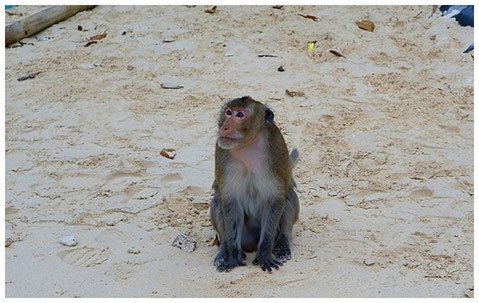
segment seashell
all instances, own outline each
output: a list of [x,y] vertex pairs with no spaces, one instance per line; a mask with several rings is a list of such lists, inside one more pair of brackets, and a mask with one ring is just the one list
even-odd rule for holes
[[77,242],[74,236],[66,236],[61,239],[60,238],[60,243],[66,246],[68,246],[72,247],[77,245]]

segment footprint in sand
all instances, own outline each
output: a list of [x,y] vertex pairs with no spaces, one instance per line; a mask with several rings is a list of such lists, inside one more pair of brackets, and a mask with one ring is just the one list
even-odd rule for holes
[[116,172],[111,174],[106,177],[106,182],[108,183],[114,180],[122,178],[139,178],[143,177],[141,173],[134,172],[130,173],[122,172]]
[[103,231],[98,234],[95,238],[96,241],[100,243],[105,243],[105,241],[110,241],[112,240],[124,243],[127,241],[127,237],[125,233],[117,229],[111,228]]
[[103,263],[108,260],[110,253],[104,249],[102,250],[88,247],[83,247],[77,248],[75,249],[62,251],[57,254],[58,257],[65,262],[72,265],[84,267],[91,267],[99,265]]
[[410,192],[409,195],[412,198],[425,198],[432,197],[433,195],[433,191],[427,188],[423,188],[421,189],[417,189]]
[[161,178],[161,181],[166,182],[178,182],[183,180],[182,176],[180,174],[174,173],[169,173]]

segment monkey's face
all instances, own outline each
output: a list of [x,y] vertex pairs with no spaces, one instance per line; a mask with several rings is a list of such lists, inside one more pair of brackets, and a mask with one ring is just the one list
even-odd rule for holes
[[220,148],[230,150],[245,144],[249,141],[248,135],[250,130],[253,118],[251,109],[240,107],[225,107],[219,122],[218,138],[217,143]]

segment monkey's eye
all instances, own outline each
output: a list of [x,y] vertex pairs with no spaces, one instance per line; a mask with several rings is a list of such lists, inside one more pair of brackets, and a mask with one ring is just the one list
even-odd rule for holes
[[225,113],[227,117],[228,115],[228,117],[232,116],[233,113],[232,112],[230,109],[226,109]]
[[241,119],[241,117],[242,119],[245,115],[243,111],[241,111],[237,113],[236,116],[236,117]]

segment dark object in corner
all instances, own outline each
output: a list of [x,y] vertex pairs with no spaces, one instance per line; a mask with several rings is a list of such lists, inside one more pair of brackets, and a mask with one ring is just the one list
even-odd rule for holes
[[469,26],[474,27],[474,6],[472,5],[443,5],[439,8],[442,13],[443,16],[453,13],[453,11],[458,11],[458,13],[456,14],[452,14],[450,18],[455,18],[460,25],[463,26]]

